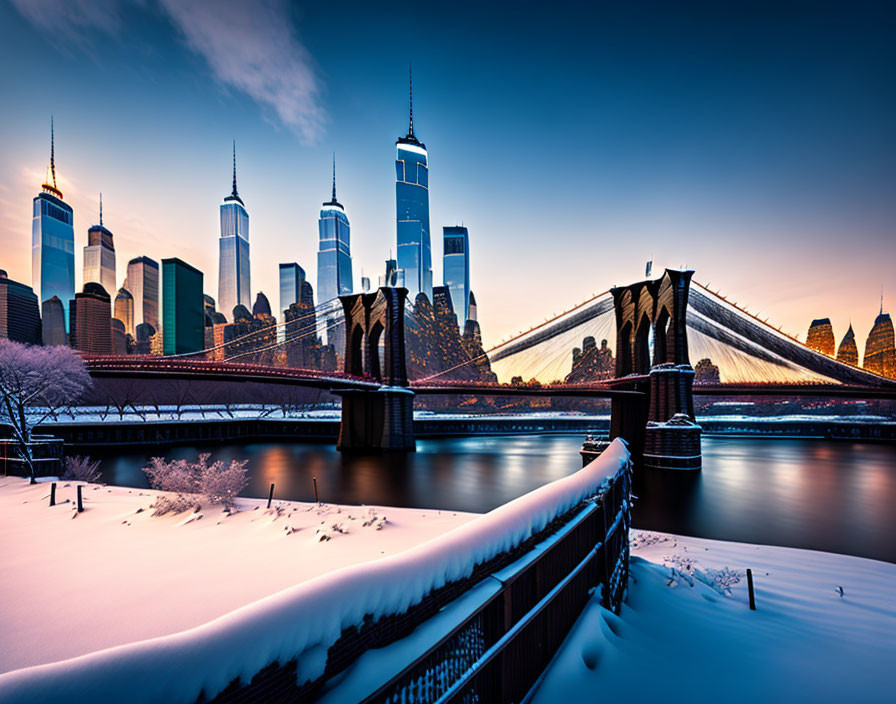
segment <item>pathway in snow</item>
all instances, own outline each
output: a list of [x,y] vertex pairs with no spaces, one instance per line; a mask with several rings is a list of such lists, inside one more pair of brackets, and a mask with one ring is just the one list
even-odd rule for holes
[[[552,664],[535,697],[533,703],[617,701],[642,702],[678,701],[699,702],[894,702],[896,650],[896,564],[812,551],[687,538],[664,534],[632,531],[633,549],[630,590],[619,617],[601,608],[597,600],[591,600]],[[757,611],[749,611],[745,568],[753,570]]]
[[326,505],[278,501],[267,511],[266,500],[238,499],[240,512],[228,516],[218,506],[190,514],[151,516],[154,491],[84,484],[84,513],[73,511],[77,482],[57,482],[57,506],[49,508],[49,484],[30,485],[20,478],[0,476],[0,672],[61,660],[112,646],[183,631],[316,576],[352,564],[394,554],[442,534],[473,518],[474,514],[430,510]]

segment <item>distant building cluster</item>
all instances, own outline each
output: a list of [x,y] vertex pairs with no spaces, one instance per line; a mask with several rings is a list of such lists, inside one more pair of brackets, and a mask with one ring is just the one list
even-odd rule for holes
[[[337,369],[345,347],[344,321],[339,297],[356,291],[352,270],[350,219],[337,198],[335,156],[333,162],[331,199],[321,206],[318,223],[317,303],[304,269],[296,262],[280,263],[277,315],[263,292],[252,301],[248,208],[238,192],[236,150],[233,144],[232,188],[219,207],[218,280],[217,298],[204,294],[204,273],[176,256],[156,261],[145,255],[129,260],[124,280],[118,285],[114,233],[104,225],[102,195],[99,200],[99,223],[88,228],[82,261],[83,289],[76,293],[73,213],[56,182],[54,129],[51,121],[50,165],[40,193],[34,198],[32,234],[32,286],[13,281],[0,271],[0,336],[30,344],[69,345],[90,354],[203,355],[209,359],[285,365],[330,371]],[[440,372],[448,378],[494,378],[482,347],[475,298],[470,286],[470,231],[464,226],[443,227],[443,286],[433,286],[429,204],[428,152],[414,134],[412,82],[408,134],[396,140],[396,258],[387,258],[379,286],[406,287],[409,292],[408,320],[411,376]],[[370,291],[370,277],[361,277],[360,291]]]
[[[881,304],[881,309],[867,338],[861,368],[886,377],[896,379],[896,340],[893,323],[889,314],[884,312]],[[830,318],[814,319],[808,330],[806,343],[809,348],[831,357],[835,357],[837,361],[859,367],[859,353],[851,323],[835,353],[835,338]]]

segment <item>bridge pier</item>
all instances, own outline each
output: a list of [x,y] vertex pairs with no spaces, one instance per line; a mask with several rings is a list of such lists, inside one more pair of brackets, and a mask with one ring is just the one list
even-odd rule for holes
[[374,390],[351,389],[333,391],[343,399],[338,450],[349,452],[414,451],[413,410],[414,393],[409,387],[406,368],[405,351],[404,308],[407,292],[405,288],[381,287],[376,293],[341,296],[346,324],[345,373],[355,376],[365,376],[384,385]]
[[[621,387],[646,392],[649,402],[642,406],[634,399],[614,399],[612,408],[611,437],[621,436],[629,442],[633,455],[643,468],[698,470],[702,468],[701,429],[695,419],[693,401],[694,371],[689,360],[686,324],[688,296],[692,271],[676,271],[667,269],[660,279],[612,289],[616,317],[617,339],[616,377],[623,379]],[[624,384],[624,378],[632,376],[630,384]],[[650,352],[651,336],[653,343],[652,359]]]

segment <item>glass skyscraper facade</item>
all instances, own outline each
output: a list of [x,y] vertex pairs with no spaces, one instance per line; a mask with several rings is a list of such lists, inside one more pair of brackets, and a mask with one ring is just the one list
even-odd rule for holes
[[228,320],[232,322],[234,306],[240,305],[251,308],[251,301],[249,244],[249,215],[237,191],[235,151],[234,147],[232,192],[220,207],[219,273],[217,302],[219,310]]
[[163,354],[168,355],[201,351],[204,347],[205,306],[203,296],[203,273],[197,269],[177,258],[162,259],[162,324]]
[[413,126],[413,106],[411,94],[409,130],[407,136],[398,138],[396,146],[397,262],[398,269],[403,271],[404,285],[409,291],[409,296],[412,301],[417,294],[423,292],[432,301],[432,274],[428,182],[428,157],[425,145],[415,138]]
[[[277,317],[282,319],[289,307],[301,301],[302,284],[305,280],[305,273],[303,268],[296,263],[279,263],[279,313]],[[282,342],[286,335],[285,327],[281,326],[278,330],[278,340]]]
[[340,331],[343,326],[332,327],[342,314],[339,302],[334,300],[339,296],[353,293],[352,263],[350,249],[350,223],[343,207],[336,199],[335,171],[334,167],[331,201],[323,203],[319,219],[319,249],[317,263],[317,283],[318,305],[329,304],[328,311],[331,307],[335,314],[322,316],[321,325],[321,336],[326,337],[327,343],[335,345],[338,354],[342,354]]
[[159,293],[160,273],[158,263],[146,256],[140,256],[129,261],[127,269],[127,276],[124,287],[133,297],[134,314],[133,323],[135,331],[137,326],[144,324],[150,325],[155,333],[160,330],[159,307]]
[[469,314],[470,293],[469,252],[469,238],[467,228],[461,226],[443,227],[443,269],[444,285],[449,288],[453,308],[457,316],[459,326],[462,331]]
[[91,282],[100,283],[110,296],[116,291],[116,264],[113,237],[111,231],[104,227],[102,221],[102,202],[100,199],[100,208],[99,225],[92,226],[88,231],[88,242],[83,251],[83,280],[85,284]]
[[53,128],[51,123],[51,158],[46,181],[42,186],[43,190],[33,201],[32,240],[32,285],[38,298],[42,302],[56,295],[62,302],[67,330],[69,325],[69,305],[74,296],[74,246],[73,209],[63,201],[63,195],[56,185]]

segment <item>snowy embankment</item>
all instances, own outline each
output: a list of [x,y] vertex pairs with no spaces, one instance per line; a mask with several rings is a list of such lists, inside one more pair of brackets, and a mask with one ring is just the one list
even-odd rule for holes
[[0,672],[67,659],[103,649],[187,630],[265,597],[335,569],[391,555],[438,536],[475,517],[471,513],[274,501],[270,510],[263,499],[237,499],[238,512],[228,514],[220,507],[203,506],[200,512],[153,516],[150,508],[159,492],[91,484],[83,484],[85,512],[75,513],[76,482],[57,481],[57,506],[49,507],[50,484],[30,485],[22,478],[0,478],[0,625]]
[[[516,546],[597,490],[628,462],[628,451],[618,439],[596,460],[580,472],[540,488],[485,515],[469,521],[422,545],[367,563],[337,569],[247,605],[203,625],[176,634],[107,649],[60,662],[16,670],[0,676],[0,700],[7,702],[47,702],[90,698],[94,702],[193,702],[202,691],[211,698],[238,676],[246,681],[268,664],[298,658],[300,680],[317,678],[323,673],[327,651],[345,628],[359,624],[367,613],[376,617],[402,612],[438,587],[470,575],[474,566]],[[166,573],[169,579],[155,591],[160,604],[187,610],[194,604],[181,602],[177,584],[182,575]],[[209,594],[217,588],[219,579],[256,579],[256,573],[235,562],[228,577],[191,575],[203,581]],[[103,591],[103,574],[85,578],[84,588]],[[139,550],[142,546],[123,539],[121,550]],[[41,609],[41,600],[34,599],[18,608]],[[22,558],[33,567],[35,558]]]
[[[591,600],[545,675],[533,703],[610,701],[767,702],[894,702],[893,665],[896,661],[896,564],[814,551],[733,543],[633,531],[630,591],[618,617]],[[749,611],[745,568],[753,571],[757,611]]]

